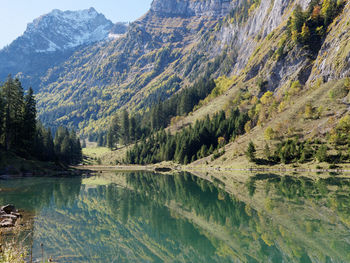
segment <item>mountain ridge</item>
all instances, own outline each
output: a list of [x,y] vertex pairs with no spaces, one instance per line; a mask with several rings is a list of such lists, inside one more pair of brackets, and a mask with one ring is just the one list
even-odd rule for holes
[[[203,77],[216,79],[221,76],[229,76],[232,84],[226,88],[231,99],[245,89],[258,98],[262,96],[266,90],[273,92],[276,96],[283,96],[292,81],[299,81],[301,85],[310,84],[321,78],[325,80],[347,76],[350,68],[343,61],[335,64],[329,62],[336,57],[340,62],[346,53],[348,33],[338,27],[347,28],[345,19],[349,9],[349,2],[344,2],[345,7],[320,41],[320,57],[318,51],[311,52],[301,44],[285,39],[289,19],[299,4],[304,11],[309,8],[311,0],[297,0],[253,1],[243,0],[233,1],[213,0],[203,1],[177,0],[166,6],[167,1],[154,0],[149,11],[139,19],[129,25],[127,32],[108,42],[99,42],[79,49],[41,75],[38,83],[38,101],[40,118],[46,123],[54,126],[65,125],[79,129],[81,135],[97,134],[106,130],[114,113],[126,108],[131,112],[146,112],[155,102],[165,100]],[[329,41],[337,41],[341,50],[331,49]],[[264,89],[257,88],[257,82],[265,83]],[[223,97],[219,96],[226,104],[233,104]],[[324,59],[330,60],[325,66]],[[338,37],[330,38],[335,33]],[[334,65],[339,68],[333,70]]]
[[[81,46],[86,46],[98,42],[108,40],[109,36],[115,25],[103,15],[97,12],[93,7],[89,9],[76,11],[63,11],[56,9],[35,19],[27,25],[26,31],[9,45],[0,50],[0,75],[1,79],[5,79],[8,74],[20,77],[25,86],[32,86],[37,92],[41,77],[49,69],[63,62]],[[119,24],[119,33],[126,33],[126,24]],[[121,31],[124,27],[124,32]]]

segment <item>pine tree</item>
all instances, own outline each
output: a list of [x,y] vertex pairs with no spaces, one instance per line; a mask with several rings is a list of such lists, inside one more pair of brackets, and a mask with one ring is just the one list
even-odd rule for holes
[[317,160],[320,162],[324,162],[327,161],[328,155],[327,157],[327,152],[328,150],[326,145],[324,144],[320,146],[315,155]]
[[255,160],[255,155],[256,151],[254,143],[251,140],[248,145],[248,147],[246,153],[247,158],[248,156],[249,161],[254,162]]
[[[3,127],[4,111],[4,105],[2,95],[0,91],[0,147],[4,146],[3,145],[2,143],[3,141]],[[1,92],[1,87],[0,90]]]
[[129,130],[130,140],[131,142],[135,142],[137,139],[137,131],[136,133],[137,129],[136,120],[134,116],[131,116],[129,120],[130,124],[129,122]]
[[77,164],[81,162],[82,162],[83,158],[82,151],[81,142],[80,144],[80,139],[78,138],[76,139],[75,148],[75,163],[72,164]]
[[125,110],[123,110],[121,120],[121,130],[122,140],[125,145],[128,145],[130,141],[129,126],[129,113]]
[[101,132],[98,136],[97,142],[97,146],[101,147],[104,146],[104,137],[102,133]]
[[69,163],[71,159],[72,155],[72,150],[71,143],[69,139],[69,136],[65,136],[63,139],[61,144],[60,145],[60,160],[66,163]]
[[266,158],[266,159],[270,159],[271,155],[271,153],[269,145],[266,143],[264,149],[264,154]]
[[27,150],[32,153],[34,145],[34,141],[36,133],[36,103],[34,97],[32,88],[29,88],[28,92],[25,97],[24,100],[24,113],[23,124],[22,137],[24,141],[24,145]]
[[5,149],[8,150],[16,148],[21,146],[21,134],[23,126],[23,90],[19,80],[13,80],[10,75],[2,88],[2,94],[4,106],[4,141]]
[[107,146],[111,149],[115,148],[117,143],[120,136],[120,130],[119,119],[117,115],[115,115],[112,120],[109,130],[107,134]]
[[44,134],[43,139],[43,143],[45,151],[45,160],[48,161],[53,161],[56,159],[53,140],[51,129],[49,128]]

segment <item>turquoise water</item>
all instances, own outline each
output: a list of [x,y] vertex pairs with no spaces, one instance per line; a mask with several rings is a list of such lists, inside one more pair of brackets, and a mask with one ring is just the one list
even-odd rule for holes
[[247,180],[231,175],[225,175],[224,183],[217,180],[205,180],[190,174],[167,175],[139,172],[137,173],[117,173],[105,174],[87,179],[75,178],[31,178],[6,181],[0,181],[0,204],[13,203],[20,209],[33,213],[26,244],[32,248],[34,259],[41,260],[42,256],[40,244],[43,244],[44,259],[51,257],[57,262],[350,262],[350,180],[333,178],[314,180],[301,177],[293,177],[270,174],[258,174]]

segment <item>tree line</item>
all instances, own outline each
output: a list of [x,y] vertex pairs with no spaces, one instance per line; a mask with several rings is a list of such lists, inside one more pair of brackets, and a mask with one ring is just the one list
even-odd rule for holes
[[80,141],[76,136],[75,130],[70,131],[66,128],[60,126],[57,130],[54,139],[51,129],[46,129],[37,119],[36,103],[32,87],[25,93],[20,81],[9,76],[5,83],[0,88],[0,149],[4,154],[11,152],[21,157],[28,159],[37,159],[43,161],[51,161],[60,162],[68,164],[74,164],[79,163],[82,159],[82,155]]
[[259,164],[279,164],[304,163],[316,160],[321,163],[324,162],[333,165],[350,161],[350,115],[346,115],[340,119],[338,123],[323,139],[319,138],[305,140],[301,140],[298,136],[278,141],[272,151],[266,142],[263,152],[263,159],[256,158],[256,147],[252,141],[248,145],[246,152],[246,155],[250,161]]
[[230,140],[234,140],[237,136],[245,133],[245,124],[249,121],[249,117],[247,113],[243,113],[236,109],[227,116],[224,111],[219,112],[211,118],[208,115],[204,120],[196,121],[193,127],[190,125],[174,135],[167,133],[163,130],[151,135],[150,137],[143,139],[135,144],[134,147],[127,152],[124,162],[130,164],[146,164],[172,160],[179,163],[185,164],[210,155],[214,153],[214,158],[219,156],[224,152],[219,150]]
[[97,141],[98,146],[107,146],[112,149],[116,147],[118,143],[126,145],[148,137],[153,133],[167,127],[171,122],[172,118],[179,116],[183,116],[191,112],[198,103],[209,95],[216,86],[214,80],[203,77],[192,86],[181,91],[165,101],[159,101],[152,106],[148,111],[141,115],[140,113],[130,114],[125,110],[118,114],[114,115],[107,132],[102,132],[96,136],[90,136],[89,141]]

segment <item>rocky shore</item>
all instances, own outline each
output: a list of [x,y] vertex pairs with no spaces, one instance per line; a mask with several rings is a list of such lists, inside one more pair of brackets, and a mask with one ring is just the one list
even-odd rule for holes
[[5,205],[0,208],[0,228],[10,228],[15,226],[19,218],[23,217],[22,216],[15,207],[14,205]]

